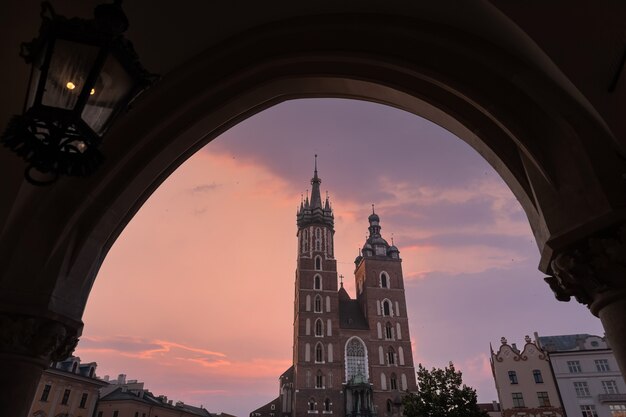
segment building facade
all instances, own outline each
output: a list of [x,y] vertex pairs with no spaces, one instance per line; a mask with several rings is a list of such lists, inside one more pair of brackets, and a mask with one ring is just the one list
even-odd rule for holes
[[311,414],[323,414],[339,416],[400,416],[402,392],[416,390],[415,372],[412,355],[401,263],[398,247],[389,244],[382,236],[379,216],[373,212],[369,217],[369,234],[355,263],[356,298],[351,298],[338,279],[337,264],[334,254],[334,216],[328,197],[322,202],[320,190],[321,181],[315,168],[311,196],[302,201],[297,214],[298,242],[295,284],[293,364],[280,378],[280,394],[278,398],[251,413],[251,416],[301,416]]
[[603,337],[585,334],[536,337],[541,347],[548,353],[554,374],[567,416],[600,417],[626,417],[626,386],[612,351]]
[[530,337],[526,335],[524,348],[520,350],[515,344],[509,345],[505,338],[501,338],[501,345],[496,353],[491,348],[491,365],[503,417],[521,416],[532,417],[545,417],[549,416],[560,417],[565,416],[556,384],[553,377],[547,352],[541,349],[536,342],[531,341]]
[[144,383],[136,380],[126,380],[126,374],[120,374],[117,379],[101,389],[98,403],[93,417],[213,417],[205,408],[192,406],[180,401],[175,403],[163,395],[156,396],[144,387]]
[[55,363],[48,369],[44,371],[40,381],[28,415],[30,417],[52,417],[61,416],[84,417],[92,417],[99,397],[99,389],[107,385],[107,383],[98,379],[95,374],[97,364],[94,362],[82,364],[79,357],[71,357],[63,361]]

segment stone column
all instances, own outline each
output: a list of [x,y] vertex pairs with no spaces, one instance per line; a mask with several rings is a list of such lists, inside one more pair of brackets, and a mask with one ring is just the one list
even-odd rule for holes
[[552,276],[545,278],[559,301],[568,301],[573,297],[579,302],[588,306],[592,313],[600,318],[606,333],[608,343],[612,349],[622,373],[626,378],[626,225],[608,230],[587,239],[583,242],[558,254],[550,264]]
[[77,323],[70,324],[51,319],[18,314],[0,313],[0,409],[3,415],[15,417],[26,417],[34,397],[43,370],[47,368],[52,361],[60,361],[70,356],[77,344],[82,325]]

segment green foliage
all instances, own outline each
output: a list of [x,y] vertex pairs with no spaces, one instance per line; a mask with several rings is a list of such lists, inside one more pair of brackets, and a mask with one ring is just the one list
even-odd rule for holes
[[475,389],[462,384],[462,373],[456,370],[451,362],[449,366],[443,369],[433,368],[430,372],[420,364],[417,372],[418,384],[418,393],[410,393],[405,396],[403,402],[405,416],[410,417],[488,417],[487,413],[479,409],[477,405],[477,397]]

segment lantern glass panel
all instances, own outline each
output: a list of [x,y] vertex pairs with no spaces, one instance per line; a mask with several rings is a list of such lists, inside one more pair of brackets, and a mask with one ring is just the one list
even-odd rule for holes
[[39,53],[34,59],[32,66],[30,78],[29,82],[28,93],[25,104],[24,111],[28,110],[34,105],[38,90],[41,76],[41,68],[45,59],[47,51],[47,44]]
[[52,107],[72,110],[76,104],[99,51],[97,46],[83,44],[61,39],[57,39],[54,45],[46,82],[45,89],[41,104]]
[[120,106],[124,104],[128,95],[132,89],[133,85],[133,80],[125,69],[120,63],[115,56],[111,54],[107,58],[99,76],[88,99],[82,114],[82,118],[99,136],[103,135],[108,127],[108,122]]

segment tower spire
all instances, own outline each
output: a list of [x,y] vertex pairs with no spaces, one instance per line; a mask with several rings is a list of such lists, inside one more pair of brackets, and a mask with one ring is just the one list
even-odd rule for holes
[[311,181],[312,186],[311,195],[310,208],[313,210],[317,208],[322,208],[322,204],[320,190],[321,179],[318,177],[317,166],[317,154],[315,154],[314,175]]

